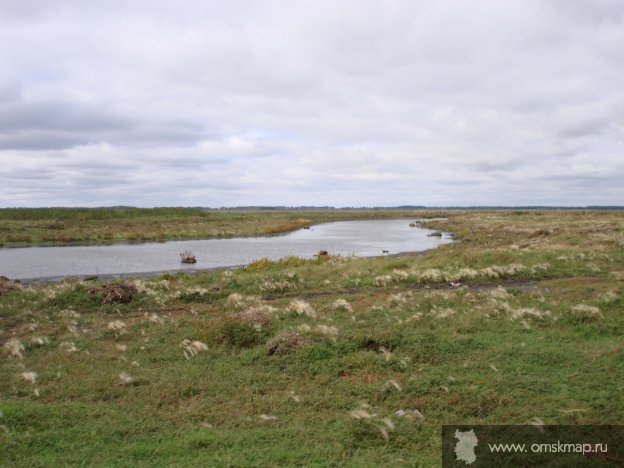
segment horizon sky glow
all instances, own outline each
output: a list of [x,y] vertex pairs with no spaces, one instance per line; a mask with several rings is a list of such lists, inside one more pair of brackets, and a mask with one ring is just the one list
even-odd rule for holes
[[288,1],[110,0],[0,0],[0,207],[69,206],[239,206],[266,205],[393,206],[546,205],[569,206],[624,205],[624,2],[620,0],[390,0]]

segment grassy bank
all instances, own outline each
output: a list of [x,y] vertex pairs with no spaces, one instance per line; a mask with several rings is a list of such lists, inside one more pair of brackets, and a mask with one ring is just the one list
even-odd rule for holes
[[[624,214],[613,212],[482,212],[449,214],[449,220],[432,222],[430,226],[455,232],[464,242],[444,246],[421,256],[372,259],[322,258],[312,261],[257,262],[242,270],[163,277],[108,285],[71,282],[27,289],[5,283],[0,289],[1,358],[0,363],[0,463],[6,466],[50,466],[82,464],[133,466],[241,466],[258,465],[439,466],[441,424],[621,424],[624,420],[622,372],[624,363]],[[243,223],[254,222],[258,214],[234,214]]]
[[[227,211],[205,211],[187,208],[156,208],[152,209],[124,208],[115,209],[107,208],[38,208],[34,209],[0,209],[0,246],[50,245],[68,243],[105,243],[125,241],[161,241],[175,239],[213,238],[224,237],[268,235],[291,231],[316,223],[333,221],[414,216],[414,211],[273,211],[251,212]],[[421,212],[425,216],[436,216],[436,212]]]

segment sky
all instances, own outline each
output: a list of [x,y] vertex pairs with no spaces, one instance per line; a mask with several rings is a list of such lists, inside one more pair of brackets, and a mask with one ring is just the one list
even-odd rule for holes
[[624,205],[624,0],[252,0],[0,0],[0,206],[229,206],[270,205],[389,206],[550,205]]

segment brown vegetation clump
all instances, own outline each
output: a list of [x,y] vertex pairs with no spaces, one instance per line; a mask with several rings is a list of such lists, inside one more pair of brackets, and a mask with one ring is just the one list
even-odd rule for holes
[[90,291],[92,295],[100,295],[103,304],[111,304],[120,303],[125,304],[129,303],[133,300],[137,290],[133,284],[121,283],[110,283],[98,288],[92,288]]
[[231,316],[232,319],[239,322],[245,322],[250,323],[258,328],[258,327],[263,328],[269,327],[272,323],[271,318],[267,313],[266,309],[258,308],[253,308],[246,311],[235,314]]
[[282,334],[275,337],[268,343],[268,355],[282,355],[294,352],[309,343],[309,340],[301,334],[297,332],[287,332],[289,333]]
[[188,251],[183,251],[185,252],[180,253],[181,262],[187,264],[192,264],[197,263],[196,257],[195,256],[192,252]]
[[8,278],[4,276],[0,276],[0,296],[1,296],[11,291],[20,289],[21,287],[19,284],[12,281]]

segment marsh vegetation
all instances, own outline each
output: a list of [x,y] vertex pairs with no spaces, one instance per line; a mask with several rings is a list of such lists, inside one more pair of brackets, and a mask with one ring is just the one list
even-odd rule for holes
[[[617,212],[451,212],[446,220],[424,222],[432,229],[454,232],[461,243],[445,245],[424,255],[360,259],[321,255],[313,259],[260,260],[242,269],[103,284],[69,282],[32,288],[0,282],[1,369],[0,390],[0,462],[12,466],[80,464],[137,465],[345,465],[360,466],[440,464],[441,424],[619,424],[624,416],[620,376],[624,369],[624,214]],[[244,227],[256,222],[258,214],[238,215]]]

